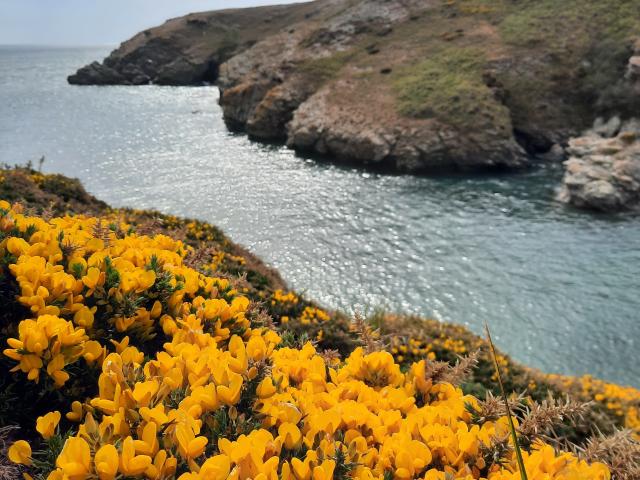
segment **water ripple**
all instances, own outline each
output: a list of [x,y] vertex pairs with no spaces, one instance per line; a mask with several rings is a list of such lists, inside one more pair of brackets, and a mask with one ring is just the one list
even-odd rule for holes
[[640,367],[636,359],[640,330],[640,275],[640,219],[608,218],[570,211],[550,201],[561,174],[559,167],[545,167],[523,175],[423,178],[381,175],[333,166],[296,155],[284,147],[259,145],[224,129],[215,88],[107,87],[70,87],[64,83],[65,74],[107,52],[95,50],[20,50],[0,48],[0,161],[12,163],[48,156],[44,169],[80,177],[90,192],[114,205],[147,208],[211,221],[279,269],[290,284],[330,307],[367,310],[377,306],[463,323],[479,333],[485,320],[491,324],[499,345],[520,360],[551,372],[591,374],[640,386]]

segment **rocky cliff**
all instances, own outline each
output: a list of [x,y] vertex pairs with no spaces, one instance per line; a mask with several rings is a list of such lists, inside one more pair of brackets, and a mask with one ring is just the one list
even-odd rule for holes
[[260,40],[278,32],[289,25],[318,15],[317,5],[301,4],[223,10],[219,11],[196,13],[169,20],[162,25],[139,33],[119,46],[102,63],[94,62],[80,69],[68,78],[69,83],[81,85],[137,85],[151,83],[165,85],[196,85],[217,80],[220,65],[236,54],[249,48]]
[[569,0],[562,2],[546,0],[319,0],[309,3],[189,15],[138,35],[113,52],[102,64],[93,63],[70,78],[71,83],[139,83],[190,84],[207,81],[219,84],[225,120],[230,129],[243,130],[256,139],[285,141],[293,148],[326,155],[334,159],[399,171],[414,172],[479,168],[487,169],[524,167],[539,157],[556,157],[569,138],[589,127],[596,116],[618,114],[624,118],[640,108],[640,96],[631,87],[624,73],[633,54],[633,38],[640,35],[640,3],[635,0]]
[[[591,128],[579,137],[570,139],[567,153],[571,156],[565,163],[566,168],[561,189],[558,196],[560,200],[580,208],[610,212],[624,210],[640,210],[640,118],[631,118],[623,121],[617,114],[607,120],[599,116]],[[629,58],[625,75],[619,85],[624,85],[628,100],[633,105],[640,96],[640,39],[635,41],[633,55]]]
[[606,123],[597,122],[594,128],[580,137],[571,139],[567,150],[570,156],[568,160],[559,199],[577,207],[601,211],[636,210],[640,207],[640,120],[632,120],[622,123],[618,117],[614,117]]

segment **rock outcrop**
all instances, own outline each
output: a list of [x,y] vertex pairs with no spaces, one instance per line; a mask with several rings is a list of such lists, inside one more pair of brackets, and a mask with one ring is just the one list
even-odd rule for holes
[[262,38],[278,32],[286,26],[317,14],[317,7],[312,4],[291,4],[197,13],[169,20],[165,24],[144,31],[123,43],[101,63],[96,62],[81,68],[68,78],[69,83],[81,85],[136,85],[152,83],[163,85],[197,85],[205,82],[212,83],[217,80],[219,65],[234,55],[250,47]]
[[[617,117],[608,122],[597,122],[593,129],[583,136],[569,140],[568,152],[570,157],[565,164],[566,168],[562,189],[559,195],[560,200],[581,208],[603,211],[637,210],[640,206],[640,120],[632,120],[622,123]],[[608,124],[612,128],[601,128]]]
[[[68,82],[72,84],[108,85],[118,84],[124,82],[125,80],[124,76],[117,71],[96,61],[81,68],[75,74],[68,76]],[[148,83],[148,76],[145,83]]]
[[[328,156],[334,160],[406,172],[427,172],[445,170],[523,168],[537,161],[558,161],[568,140],[588,128],[593,118],[617,112],[626,117],[640,104],[640,43],[633,40],[640,35],[640,5],[633,2],[614,10],[597,0],[574,2],[521,3],[493,2],[488,6],[465,0],[318,0],[308,3],[194,14],[168,21],[125,42],[101,64],[93,63],[69,78],[72,83],[113,84],[194,84],[214,81],[221,89],[220,101],[227,126],[257,139],[283,141],[293,148]],[[616,125],[606,124],[601,129],[616,129]]]
[[[267,38],[222,64],[218,81],[225,121],[230,128],[245,131],[254,138],[269,140],[284,140],[294,149],[328,156],[335,160],[406,172],[428,172],[442,170],[489,168],[514,168],[526,166],[529,160],[524,149],[515,140],[508,110],[501,99],[497,88],[485,85],[480,75],[478,81],[483,100],[488,103],[490,112],[485,112],[471,100],[465,105],[476,129],[467,128],[470,124],[454,124],[444,115],[404,115],[398,111],[392,71],[395,66],[403,67],[408,58],[397,64],[395,46],[383,54],[381,44],[395,44],[394,29],[405,29],[407,22],[418,20],[433,5],[419,0],[369,0],[349,3],[336,1],[334,5],[349,5],[321,21],[306,22]],[[364,41],[371,42],[360,51],[356,45]],[[359,57],[363,57],[363,66],[357,65]]]
[[[288,134],[287,143],[290,147],[300,150],[320,153],[342,161],[349,161],[389,170],[405,172],[430,172],[487,168],[516,168],[526,166],[528,161],[525,151],[515,142],[509,131],[503,132],[486,130],[479,132],[469,132],[464,135],[445,123],[435,119],[410,120],[393,114],[393,108],[389,109],[389,118],[383,122],[371,116],[367,105],[346,102],[341,106],[334,101],[332,89],[324,87],[302,104],[295,112],[287,130]],[[349,92],[350,86],[346,84],[339,87],[345,93]]]

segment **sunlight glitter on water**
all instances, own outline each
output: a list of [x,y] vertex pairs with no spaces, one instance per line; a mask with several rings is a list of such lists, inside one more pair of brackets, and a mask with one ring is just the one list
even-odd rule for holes
[[15,50],[0,48],[0,162],[15,163],[46,156],[45,169],[81,178],[89,191],[112,205],[148,208],[211,221],[281,271],[288,283],[329,307],[364,311],[379,307],[421,314],[468,325],[478,333],[487,319],[500,346],[524,362],[551,372],[591,374],[640,386],[640,365],[635,361],[640,335],[640,275],[640,218],[610,218],[571,211],[551,201],[561,174],[560,166],[550,166],[520,175],[424,178],[384,175],[333,166],[296,155],[284,147],[262,145],[225,130],[214,88],[126,87],[70,87],[64,77],[79,66],[107,54],[106,50]]

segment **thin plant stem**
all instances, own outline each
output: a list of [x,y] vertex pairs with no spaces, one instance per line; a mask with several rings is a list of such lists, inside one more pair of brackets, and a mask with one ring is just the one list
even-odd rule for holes
[[520,474],[521,480],[528,480],[528,478],[524,464],[521,450],[518,442],[517,435],[509,403],[502,380],[495,349],[487,323],[485,321],[485,329],[492,356],[495,369],[502,396],[505,404],[509,425],[511,435],[513,442]]

